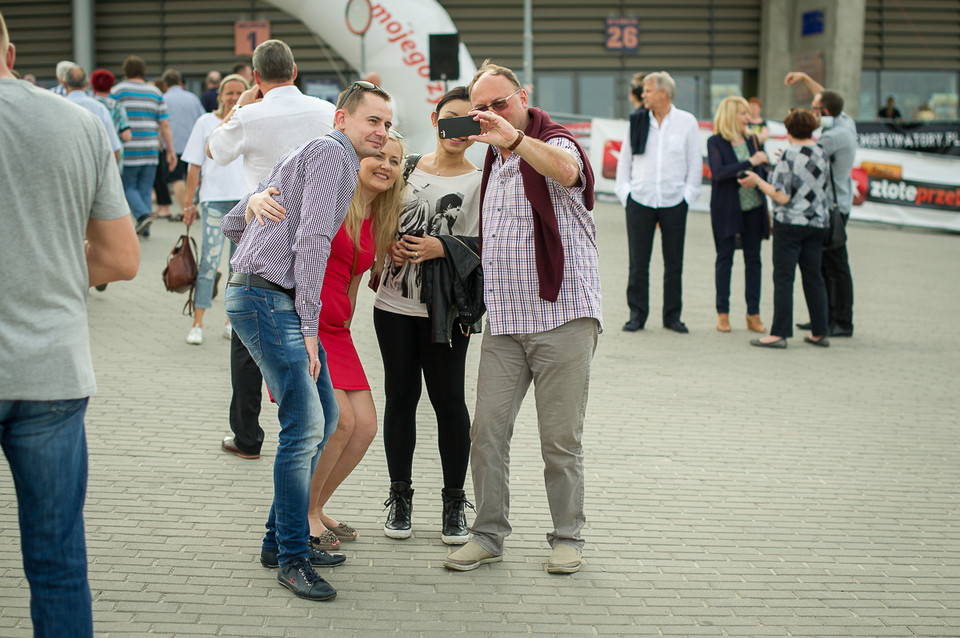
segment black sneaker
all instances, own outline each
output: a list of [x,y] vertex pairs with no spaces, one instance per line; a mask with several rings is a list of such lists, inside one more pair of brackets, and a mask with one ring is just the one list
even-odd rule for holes
[[411,536],[412,499],[414,491],[408,482],[398,481],[391,483],[389,498],[384,503],[384,507],[390,507],[384,527],[384,532],[387,537],[398,539],[405,539]]
[[331,600],[336,597],[336,590],[320,576],[316,574],[313,568],[306,558],[298,558],[280,569],[277,578],[278,582],[290,590],[299,597],[307,599],[320,601]]
[[443,503],[442,526],[442,540],[445,544],[454,545],[460,545],[466,543],[469,538],[465,513],[465,506],[475,510],[473,504],[466,500],[464,489],[449,489],[445,488],[442,492]]
[[[314,567],[334,567],[343,564],[346,560],[345,554],[339,553],[332,553],[309,546],[309,562]],[[273,550],[261,549],[260,563],[267,568],[279,568],[278,554],[278,550]]]
[[137,234],[145,237],[149,237],[149,227],[152,223],[152,216],[148,214],[136,220],[135,229]]

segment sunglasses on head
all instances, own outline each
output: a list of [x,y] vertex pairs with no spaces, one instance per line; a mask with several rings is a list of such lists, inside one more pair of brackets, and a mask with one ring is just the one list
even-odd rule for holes
[[356,90],[368,91],[377,90],[382,90],[380,87],[373,83],[362,80],[358,80],[353,83],[348,91],[344,95],[342,99],[338,102],[337,107],[341,109],[343,105]]
[[508,102],[513,96],[518,94],[523,89],[518,87],[518,89],[506,97],[501,99],[496,100],[488,105],[473,106],[473,110],[483,112],[492,109],[497,112],[502,112],[507,108]]

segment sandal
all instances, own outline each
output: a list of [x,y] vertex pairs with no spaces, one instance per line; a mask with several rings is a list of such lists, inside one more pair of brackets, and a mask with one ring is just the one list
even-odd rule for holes
[[328,529],[319,536],[309,536],[309,544],[316,549],[329,550],[334,550],[338,548],[340,544],[340,541],[334,532]]
[[333,532],[340,541],[354,541],[357,537],[357,531],[353,527],[341,522],[336,527],[329,530]]

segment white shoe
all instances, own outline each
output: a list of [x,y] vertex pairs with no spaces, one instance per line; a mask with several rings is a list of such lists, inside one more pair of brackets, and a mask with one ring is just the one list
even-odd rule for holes
[[193,326],[189,332],[186,338],[186,343],[193,345],[198,345],[202,344],[203,340],[202,332],[202,328],[198,326]]
[[222,335],[224,339],[231,340],[232,338],[232,327],[228,322],[223,329]]

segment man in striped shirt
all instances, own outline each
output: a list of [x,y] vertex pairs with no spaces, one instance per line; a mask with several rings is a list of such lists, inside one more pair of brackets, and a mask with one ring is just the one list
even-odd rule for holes
[[111,96],[125,107],[133,138],[124,145],[124,162],[122,176],[125,194],[135,220],[137,233],[148,237],[152,210],[151,193],[159,160],[159,141],[158,134],[164,136],[167,164],[172,171],[177,163],[167,109],[161,91],[145,81],[146,65],[143,59],[137,56],[128,56],[123,63],[124,80],[113,87]]
[[489,313],[482,344],[472,438],[471,463],[477,506],[471,541],[445,559],[445,568],[462,571],[501,560],[505,538],[509,533],[509,449],[516,416],[531,381],[535,384],[542,455],[546,466],[545,485],[554,528],[546,537],[552,549],[546,570],[552,573],[577,572],[581,563],[584,492],[582,430],[588,391],[590,365],[601,326],[601,293],[593,209],[593,174],[583,149],[566,129],[555,123],[540,109],[528,108],[527,95],[512,70],[486,62],[471,83],[470,97],[483,133],[469,139],[489,144],[484,167],[481,192],[481,257],[484,274],[484,300]]
[[338,410],[323,351],[317,340],[321,287],[331,243],[345,216],[356,187],[360,158],[375,155],[386,141],[392,118],[389,95],[375,85],[355,83],[341,98],[334,116],[335,131],[306,143],[280,159],[269,176],[258,185],[257,192],[270,188],[283,209],[280,217],[266,216],[277,222],[264,223],[249,194],[222,219],[223,232],[238,246],[231,263],[233,270],[226,293],[226,311],[234,329],[258,365],[279,409],[280,433],[274,469],[274,497],[261,550],[261,563],[268,567],[279,566],[278,581],[298,596],[312,600],[331,600],[337,591],[314,572],[313,565],[327,566],[344,562],[309,546],[308,502],[312,469],[338,421]]

